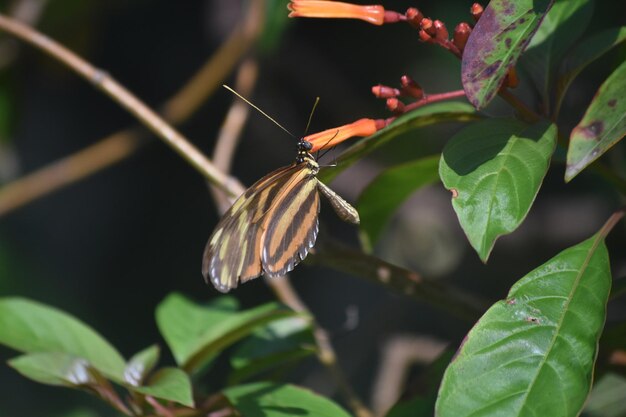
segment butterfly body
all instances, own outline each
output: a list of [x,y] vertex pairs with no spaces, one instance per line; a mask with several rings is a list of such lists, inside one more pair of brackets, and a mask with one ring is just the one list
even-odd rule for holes
[[354,223],[360,222],[356,210],[316,178],[319,168],[317,161],[310,153],[311,143],[301,139],[298,143],[298,153],[293,164],[278,169],[259,180],[241,195],[220,220],[208,242],[203,256],[203,274],[207,282],[211,282],[219,291],[226,292],[244,282],[264,274],[269,277],[281,276],[290,271],[306,256],[315,243],[318,232],[318,215],[320,207],[319,191],[327,197],[341,218]]

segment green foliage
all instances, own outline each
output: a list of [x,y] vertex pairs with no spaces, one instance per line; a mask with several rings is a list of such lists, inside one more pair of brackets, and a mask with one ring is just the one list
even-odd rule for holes
[[556,89],[557,103],[555,111],[557,115],[564,96],[573,80],[577,77],[582,70],[613,48],[626,40],[626,27],[620,27],[618,28],[608,28],[599,33],[588,37],[581,42],[577,44],[561,65]]
[[490,119],[469,126],[450,139],[443,151],[440,166],[440,175],[445,187],[453,192],[452,203],[460,222],[470,242],[482,260],[486,262],[497,238],[514,231],[521,223],[529,211],[548,169],[549,163],[556,144],[556,126],[546,121],[530,126],[512,119]]
[[[594,167],[601,178],[623,197],[626,187],[621,158],[595,162],[614,148],[626,133],[626,61],[606,70],[607,79],[592,89],[597,95],[580,100],[589,105],[576,110],[577,126],[559,114],[570,85],[596,60],[626,40],[626,27],[608,27],[594,34],[587,33],[595,3],[589,0],[492,0],[474,27],[462,55],[460,80],[471,105],[460,101],[429,103],[429,95],[412,110],[385,120],[386,127],[352,145],[337,158],[337,167],[321,170],[319,178],[326,182],[401,136],[419,138],[423,127],[466,123],[458,132],[440,138],[440,147],[419,154],[437,154],[386,167],[364,189],[358,200],[363,246],[369,249],[378,241],[391,217],[412,193],[439,181],[452,193],[452,205],[460,225],[481,261],[487,263],[498,238],[515,232],[529,214],[552,164],[567,152],[566,182]],[[19,297],[0,297],[0,345],[19,352],[7,365],[24,377],[39,383],[90,392],[125,415],[236,415],[250,417],[309,416],[345,417],[350,415],[332,400],[287,383],[288,371],[302,359],[316,356],[335,373],[339,365],[326,356],[313,318],[273,302],[241,310],[235,297],[220,296],[207,303],[197,303],[178,293],[171,293],[155,308],[156,323],[169,351],[162,355],[160,346],[154,344],[126,359],[109,341],[80,320],[53,307]],[[626,290],[625,278],[617,279],[613,286],[605,237],[617,220],[616,216],[596,235],[558,254],[517,281],[506,298],[493,304],[469,331],[454,357],[450,349],[421,373],[418,383],[405,389],[401,399],[387,411],[386,417],[456,416],[574,416],[613,417],[626,415],[623,399],[626,381],[621,375],[608,373],[597,358],[626,346],[625,322],[613,323],[604,331],[608,299],[618,299]],[[333,254],[320,255],[314,262],[357,274],[419,300],[426,300],[471,322],[486,309],[472,296],[442,281],[436,282],[357,250],[342,250],[331,242],[327,246]],[[264,4],[264,25],[256,41],[257,51],[266,56],[278,50],[288,24],[285,0],[270,0]],[[12,132],[15,108],[14,91],[5,74],[0,79],[0,145]],[[66,22],[66,10],[89,14],[96,4],[75,2],[53,8],[44,23],[55,27]],[[495,118],[491,109],[478,113],[506,90],[512,109],[507,118]],[[531,86],[530,94],[506,88],[505,80],[518,63],[524,66],[522,87]],[[12,273],[11,258],[0,244],[0,284]],[[463,277],[482,286],[485,278],[474,272]],[[172,355],[175,364],[160,364]],[[401,100],[413,100],[405,91]]]
[[611,278],[608,254],[602,234],[598,234],[562,252],[518,281],[511,289],[506,299],[498,302],[491,307],[468,334],[456,357],[444,376],[437,404],[437,416],[525,416],[540,415],[578,416],[590,391],[599,337],[604,325]]
[[618,141],[622,139],[626,133],[626,61],[620,65],[602,85],[596,94],[579,124],[572,130],[567,157],[567,167],[565,175],[566,182],[574,177],[583,169],[602,155]]
[[438,181],[438,166],[439,156],[435,156],[416,160],[395,166],[384,171],[375,178],[361,194],[357,205],[361,220],[362,239],[366,247],[371,247],[379,238],[392,215],[395,211],[412,193],[425,186]]
[[137,387],[131,389],[136,392],[156,397],[164,400],[173,401],[189,407],[194,407],[194,402],[192,396],[192,391],[191,382],[188,376],[183,370],[176,368],[161,368],[150,378],[147,384]]
[[626,413],[626,404],[624,401],[624,392],[626,392],[626,379],[622,376],[617,374],[609,373],[601,378],[595,385],[587,402],[583,415],[589,417],[623,417]]
[[340,407],[327,399],[304,389],[287,384],[279,384],[264,382],[260,382],[229,388],[222,392],[239,411],[246,417],[285,417],[289,416],[332,417],[349,417],[349,414]]
[[222,350],[249,334],[257,327],[278,319],[297,316],[298,314],[275,303],[270,303],[248,310],[240,312],[232,311],[229,307],[225,308],[221,302],[212,303],[205,306],[197,305],[179,294],[170,294],[157,308],[156,317],[159,328],[170,348],[179,366],[192,373],[200,371],[218,355]]
[[230,383],[237,383],[263,372],[285,365],[316,353],[315,344],[312,334],[310,321],[300,317],[292,317],[275,321],[257,329],[233,352],[230,358],[233,371],[230,377]]
[[92,366],[104,375],[116,381],[123,381],[125,362],[123,358],[113,346],[92,329],[73,317],[61,311],[30,300],[14,297],[0,298],[0,343],[19,351],[27,353],[48,352],[58,352],[71,356],[85,359]]
[[[187,407],[194,407],[191,381],[187,372],[196,370],[230,345],[251,334],[253,335],[235,351],[232,358],[233,368],[232,381],[248,378],[270,368],[277,368],[315,352],[309,319],[273,302],[250,310],[238,311],[236,301],[230,297],[220,297],[205,307],[197,305],[178,294],[171,294],[157,308],[159,325],[176,358],[190,369],[170,367],[156,368],[160,354],[159,346],[153,345],[135,354],[128,362],[103,338],[90,328],[70,315],[48,306],[19,298],[0,298],[0,344],[27,353],[10,360],[8,364],[25,377],[44,384],[89,390],[96,393],[120,410],[125,410],[121,400],[111,386],[108,379],[133,393],[133,408],[145,407],[144,396],[177,403]],[[303,406],[316,410],[338,410],[334,403],[292,386],[279,387],[271,385],[276,389],[276,395],[270,395],[267,400],[268,407],[276,400],[293,395],[303,398]],[[246,406],[250,394],[245,387],[233,386],[232,397]],[[245,390],[247,397],[241,396]]]
[[556,0],[552,7],[546,15],[522,57],[521,61],[528,70],[537,88],[541,93],[543,101],[548,107],[551,100],[550,94],[554,76],[560,65],[563,57],[569,48],[584,32],[593,14],[594,2],[589,0]]

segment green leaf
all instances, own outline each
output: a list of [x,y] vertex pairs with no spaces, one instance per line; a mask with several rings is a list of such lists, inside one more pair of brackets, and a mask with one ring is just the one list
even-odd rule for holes
[[362,139],[344,151],[337,160],[337,167],[323,168],[317,177],[324,182],[329,182],[343,171],[374,150],[384,145],[393,139],[403,134],[425,126],[446,122],[466,122],[481,119],[472,106],[466,103],[454,102],[441,102],[422,107],[401,116],[391,124],[372,135]]
[[157,345],[153,345],[136,354],[128,361],[124,373],[124,378],[126,382],[132,386],[139,386],[147,375],[153,370],[158,361],[160,354],[160,350]]
[[173,293],[158,305],[156,312],[156,318],[159,329],[169,346],[179,366],[189,372],[196,372],[211,361],[225,348],[251,333],[257,327],[278,319],[299,315],[298,314],[276,303],[270,303],[251,309],[240,312],[232,311],[228,306],[224,307],[219,301],[205,306],[197,305],[179,294]]
[[585,408],[585,415],[592,417],[623,417],[626,413],[626,403],[624,400],[624,394],[626,391],[626,379],[619,375],[610,373],[603,376],[596,384],[592,391]]
[[167,401],[173,401],[188,407],[194,407],[191,382],[188,375],[182,370],[177,368],[162,368],[152,377],[147,385],[138,387],[128,387],[132,390],[143,394],[152,396]]
[[105,375],[116,381],[122,381],[125,364],[123,357],[101,336],[88,326],[68,314],[57,309],[40,303],[17,297],[0,298],[0,343],[19,351],[28,353],[41,352],[54,352],[63,353],[87,360],[90,365]]
[[361,229],[370,244],[376,242],[379,238],[392,215],[399,206],[413,193],[420,188],[438,181],[438,169],[439,155],[416,160],[389,168],[377,176],[365,189],[360,195],[357,205],[361,220]]
[[490,119],[470,126],[462,130],[451,139],[443,150],[440,166],[440,176],[445,187],[453,192],[452,203],[461,225],[469,240],[483,262],[486,262],[497,238],[513,231],[519,226],[527,214],[537,194],[548,168],[551,156],[556,144],[556,126],[544,120],[530,126],[511,119]]
[[541,23],[544,15],[550,8],[553,0],[521,0],[517,1],[503,0],[491,0],[473,29],[463,52],[461,74],[463,86],[469,101],[478,109],[485,107],[496,95],[508,72],[515,64]]
[[593,13],[594,2],[590,0],[556,0],[548,13],[547,13],[520,61],[528,70],[543,98],[545,107],[549,109],[549,93],[554,74],[568,49],[584,32],[587,27]]
[[315,345],[310,322],[301,317],[292,317],[272,322],[257,330],[240,345],[231,356],[231,364],[235,370],[229,378],[229,383],[239,383],[243,380],[272,368],[290,363],[315,353]]
[[582,119],[572,131],[567,156],[567,164],[565,176],[565,180],[569,181],[591,163],[602,155],[626,134],[626,60],[616,69],[602,85],[594,97]]
[[556,91],[556,113],[558,114],[562,101],[567,90],[571,83],[582,70],[597,59],[609,51],[615,46],[626,40],[626,26],[623,27],[606,29],[599,33],[589,37],[578,43],[566,58],[563,63],[557,80]]
[[511,289],[506,300],[499,301],[486,312],[467,336],[456,357],[445,373],[439,393],[436,409],[438,417],[489,416],[578,416],[590,390],[599,337],[604,324],[611,279],[608,252],[600,233],[562,252],[518,281]]
[[267,382],[258,382],[229,388],[223,391],[225,395],[242,416],[249,417],[304,417],[308,416],[315,417],[351,417],[346,411],[333,402],[308,390],[288,384],[279,384]]
[[87,360],[61,352],[37,352],[19,356],[19,357],[9,360],[7,363],[25,377],[43,384],[58,386],[76,387],[97,382],[92,375],[93,370]]

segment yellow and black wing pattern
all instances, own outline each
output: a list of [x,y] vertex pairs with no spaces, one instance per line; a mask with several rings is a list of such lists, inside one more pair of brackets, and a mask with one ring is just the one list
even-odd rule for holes
[[318,230],[319,196],[317,189],[317,164],[312,165],[306,161],[300,161],[291,165],[274,171],[255,183],[238,199],[222,218],[208,242],[203,256],[203,274],[207,282],[211,282],[220,292],[227,292],[239,284],[264,274],[270,277],[280,276],[293,269],[298,262],[303,259],[315,242]]

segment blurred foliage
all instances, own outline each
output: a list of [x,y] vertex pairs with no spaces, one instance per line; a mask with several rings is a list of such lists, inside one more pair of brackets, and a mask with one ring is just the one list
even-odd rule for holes
[[[357,200],[370,264],[379,268],[367,271],[380,284],[398,283],[397,270],[411,285],[393,287],[406,298],[329,269],[298,268],[293,283],[315,316],[299,314],[280,304],[259,279],[239,287],[234,297],[219,296],[205,287],[199,272],[202,247],[217,217],[203,179],[161,143],[149,145],[125,162],[0,218],[0,357],[9,364],[0,373],[0,414],[4,417],[23,415],[82,416],[141,415],[188,413],[193,405],[201,415],[231,411],[247,416],[348,416],[334,388],[336,380],[321,372],[313,322],[328,329],[349,382],[359,396],[368,398],[373,380],[380,378],[379,347],[395,334],[422,334],[445,340],[465,340],[454,358],[451,350],[432,364],[419,369],[417,380],[396,374],[397,405],[388,404],[388,417],[433,415],[437,396],[440,416],[515,411],[514,415],[532,415],[533,406],[553,407],[554,415],[622,416],[623,372],[608,362],[612,352],[624,349],[623,328],[626,316],[621,280],[613,289],[613,299],[607,303],[612,271],[624,276],[624,228],[619,225],[603,243],[613,224],[600,225],[624,200],[624,112],[624,25],[612,2],[573,0],[507,2],[492,0],[461,62],[443,49],[417,42],[420,34],[404,24],[376,27],[351,20],[287,19],[286,0],[266,0],[265,26],[248,56],[261,64],[253,101],[288,126],[305,126],[312,96],[324,98],[312,126],[333,127],[364,117],[395,117],[370,95],[370,86],[410,75],[430,94],[464,87],[481,112],[463,101],[433,103],[402,115],[373,135],[328,155],[332,164],[319,175],[350,201]],[[182,86],[216,51],[253,0],[238,2],[211,0],[194,2],[50,0],[32,22],[35,27],[106,70],[152,105]],[[6,179],[25,175],[137,122],[106,97],[47,56],[3,35],[0,40],[14,50],[0,76],[0,151],[18,155]],[[250,117],[232,172],[246,184],[293,157],[293,151],[274,126],[256,115]],[[424,270],[389,269],[375,258],[394,252],[418,267],[436,243],[415,225],[416,202],[409,197],[418,189],[448,245],[438,282]],[[509,298],[495,303],[471,330],[460,320],[415,302],[410,291],[423,285],[471,304],[475,296],[502,298],[512,284]],[[221,90],[205,102],[181,130],[208,154],[232,97]],[[410,6],[420,6],[426,15],[444,20],[451,33],[458,20],[470,20],[465,3],[437,2],[422,5],[407,1],[384,4],[402,13]],[[501,82],[518,63],[520,87],[510,90],[531,112],[496,98]],[[322,219],[332,234],[358,245],[357,233],[324,213]],[[603,122],[599,148],[580,135],[598,127]],[[563,185],[564,164],[578,176],[571,184]],[[450,314],[452,308],[435,296],[427,301]],[[565,163],[571,131],[577,154]],[[350,249],[351,257],[333,261],[358,263],[362,252]],[[72,389],[44,389],[28,380]],[[366,264],[362,263],[335,269],[357,271]],[[489,185],[479,194],[470,193],[476,184]],[[549,133],[527,137],[522,134],[533,129]],[[18,2],[0,2],[3,13]],[[597,346],[606,315],[609,326]],[[440,178],[453,194],[436,184]],[[508,227],[493,231],[499,221]]]

